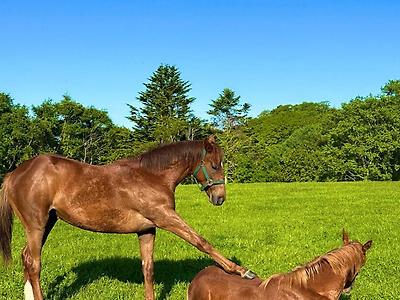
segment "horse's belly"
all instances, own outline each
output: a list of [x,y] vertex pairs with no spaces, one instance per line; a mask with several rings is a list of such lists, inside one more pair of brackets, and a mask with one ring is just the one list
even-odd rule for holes
[[104,205],[97,205],[80,207],[70,210],[54,207],[59,218],[73,225],[86,230],[111,233],[133,233],[143,231],[156,226],[149,220],[136,211],[128,209],[124,209],[102,206]]

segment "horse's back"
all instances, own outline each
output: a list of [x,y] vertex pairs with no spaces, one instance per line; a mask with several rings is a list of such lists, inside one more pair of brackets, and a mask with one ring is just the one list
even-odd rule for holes
[[47,214],[48,211],[55,206],[55,200],[63,194],[73,193],[80,184],[84,183],[87,177],[83,174],[90,172],[94,174],[97,172],[93,169],[100,167],[91,166],[87,164],[60,156],[49,154],[41,154],[22,163],[12,172],[7,175],[7,188],[8,196],[14,208],[23,216],[25,211],[42,211]]
[[24,198],[24,201],[28,201],[29,198],[53,198],[59,186],[64,183],[67,178],[74,178],[78,173],[82,171],[82,163],[60,156],[49,154],[41,154],[22,163],[12,172],[8,175],[8,183],[10,187],[10,191],[15,198]]
[[211,266],[204,269],[197,274],[188,287],[188,300],[219,300],[228,299],[232,300],[247,299],[261,299],[258,293],[258,287],[261,282],[261,280],[257,278],[252,280],[244,279],[237,275],[228,274],[220,268],[215,266]]
[[[52,162],[52,155],[40,155],[25,161],[22,163],[13,171],[8,174],[8,183],[10,192],[16,196],[21,195],[25,195],[31,191],[37,191],[44,187],[46,183],[44,179],[44,175],[51,173],[53,165]],[[33,189],[33,185],[35,188]]]
[[36,177],[42,175],[49,175],[53,171],[59,170],[62,168],[73,169],[77,170],[82,169],[83,165],[88,165],[75,160],[69,159],[65,157],[53,154],[41,154],[23,162],[12,172],[10,174],[13,178],[14,181],[18,181],[22,178],[27,179],[26,177]]

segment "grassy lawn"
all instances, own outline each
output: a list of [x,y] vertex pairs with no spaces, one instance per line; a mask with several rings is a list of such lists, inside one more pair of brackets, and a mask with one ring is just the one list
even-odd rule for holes
[[[260,277],[265,278],[274,273],[287,271],[341,245],[341,231],[344,227],[350,232],[350,238],[364,242],[371,238],[373,242],[366,264],[357,278],[350,299],[400,299],[400,184],[395,182],[361,182],[357,183],[308,183],[234,184],[228,185],[228,199],[222,207],[215,207],[208,203],[206,196],[198,191],[197,186],[180,186],[177,192],[177,210],[186,221],[226,256],[255,271]],[[43,252],[42,285],[46,299],[143,299],[143,289],[137,235],[115,235],[86,232],[59,221],[50,235]],[[170,233],[158,229],[156,240],[155,265],[156,294],[158,299],[185,299],[187,285],[197,272],[213,262],[208,257]],[[23,299],[22,272],[20,252],[24,244],[24,236],[20,223],[15,221],[13,241],[13,264],[8,268],[0,267],[0,299]]]

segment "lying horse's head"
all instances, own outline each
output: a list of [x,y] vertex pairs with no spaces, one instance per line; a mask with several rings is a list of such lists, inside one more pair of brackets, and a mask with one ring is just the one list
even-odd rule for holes
[[193,172],[194,177],[196,178],[200,185],[200,189],[206,192],[208,196],[211,203],[215,205],[220,205],[224,202],[226,194],[225,189],[225,184],[223,166],[223,152],[221,148],[216,144],[214,136],[210,136],[203,141],[204,147],[202,150],[201,158]]
[[358,241],[350,241],[349,237],[347,232],[343,229],[343,246],[350,245],[352,245],[358,249],[361,258],[358,264],[354,262],[354,267],[350,270],[346,278],[344,286],[343,293],[348,293],[351,291],[353,283],[359,272],[361,268],[365,263],[366,259],[366,254],[367,250],[371,247],[372,243],[371,239],[364,244],[362,244]]

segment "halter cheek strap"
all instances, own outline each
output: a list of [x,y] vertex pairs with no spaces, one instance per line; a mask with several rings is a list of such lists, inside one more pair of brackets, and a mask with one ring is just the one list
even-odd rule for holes
[[203,183],[199,183],[200,185],[199,187],[201,191],[203,191],[210,187],[214,185],[224,184],[226,182],[223,180],[215,180],[210,177],[205,166],[205,164],[204,159],[206,154],[206,150],[204,148],[202,151],[202,156],[200,164],[196,167],[193,173],[193,175],[197,181],[197,176],[200,171],[202,171],[204,176],[206,180],[206,182],[202,184]]

